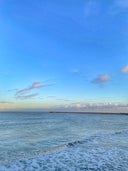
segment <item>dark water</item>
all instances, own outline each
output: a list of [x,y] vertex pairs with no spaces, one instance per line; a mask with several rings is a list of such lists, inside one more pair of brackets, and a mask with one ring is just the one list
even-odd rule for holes
[[27,171],[38,170],[44,170],[49,171],[60,170],[69,170],[73,171],[78,170],[114,171],[128,171],[128,116],[124,115],[112,115],[108,114],[104,115],[98,114],[60,114],[38,113],[35,112],[31,113],[23,113],[0,113],[0,171],[18,171],[23,170]]

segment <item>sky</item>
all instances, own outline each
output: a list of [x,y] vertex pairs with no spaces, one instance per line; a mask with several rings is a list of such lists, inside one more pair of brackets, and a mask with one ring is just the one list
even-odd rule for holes
[[0,0],[0,19],[1,23],[0,30],[0,110],[21,110],[54,111],[89,111],[98,112],[128,112],[128,27],[128,0],[60,0],[24,0],[20,1],[14,0]]

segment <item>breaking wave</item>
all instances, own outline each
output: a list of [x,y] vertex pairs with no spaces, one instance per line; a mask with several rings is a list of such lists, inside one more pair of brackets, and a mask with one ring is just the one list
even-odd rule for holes
[[[127,140],[128,134],[128,130],[124,130],[122,131],[103,134],[97,134],[81,139],[83,140],[78,140],[71,142],[68,143],[60,147],[53,152],[47,153],[37,157],[23,160],[8,164],[1,166],[0,167],[0,171],[62,171],[81,171],[79,170],[88,171],[128,171],[128,148],[124,147],[115,147],[111,145],[108,144],[107,139],[109,142],[109,139],[114,142],[114,139],[119,137],[122,136],[126,138]],[[106,143],[106,145],[102,144]]]

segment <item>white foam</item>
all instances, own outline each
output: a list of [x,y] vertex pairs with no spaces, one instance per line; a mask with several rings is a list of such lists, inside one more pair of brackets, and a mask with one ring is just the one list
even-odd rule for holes
[[78,171],[82,170],[99,171],[128,171],[128,150],[119,148],[115,147],[116,148],[105,147],[107,148],[99,147],[98,148],[94,147],[92,148],[91,146],[87,148],[80,146],[75,146],[69,148],[69,147],[58,152],[55,152],[51,154],[47,154],[36,158],[32,158],[27,160],[20,161],[2,166],[0,167],[0,171],[51,171],[57,171],[61,170],[66,171],[73,171],[77,170]]

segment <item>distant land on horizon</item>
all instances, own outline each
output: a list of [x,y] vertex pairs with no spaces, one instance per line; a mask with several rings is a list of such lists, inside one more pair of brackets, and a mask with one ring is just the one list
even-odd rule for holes
[[77,113],[84,114],[124,114],[128,115],[128,113],[120,112],[78,112],[80,111],[76,112],[74,112],[68,111],[70,112],[66,111],[61,112],[59,111],[51,111],[47,113],[74,113],[79,114]]
[[88,112],[84,111],[86,112],[82,111],[29,111],[23,110],[25,111],[0,111],[0,112],[4,113],[2,112],[7,113],[7,112],[14,113],[18,112],[23,113],[30,113],[31,112],[44,113],[59,114],[63,113],[67,114],[67,113],[71,114],[75,113],[73,114],[109,114],[120,115],[120,114],[124,115],[128,115],[128,113],[122,112],[92,112],[94,111],[90,112]]

